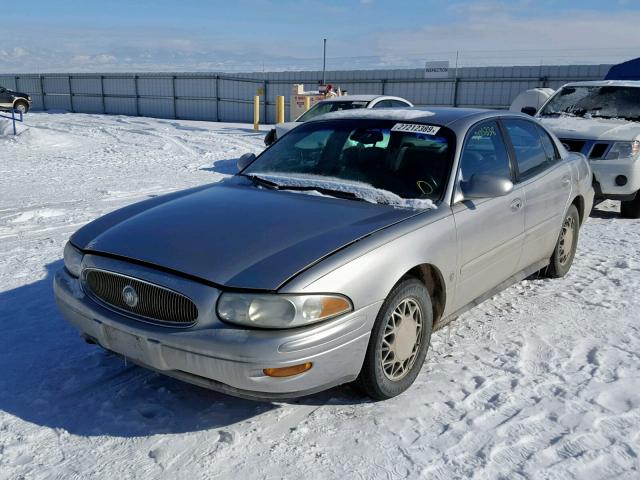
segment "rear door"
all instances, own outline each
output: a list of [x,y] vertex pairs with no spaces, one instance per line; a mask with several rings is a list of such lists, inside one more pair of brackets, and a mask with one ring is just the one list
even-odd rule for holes
[[[454,302],[454,310],[461,308],[500,284],[515,273],[520,260],[524,231],[524,193],[522,187],[516,187],[511,193],[501,197],[492,198],[460,200],[452,206],[458,238],[458,263],[459,267],[458,280]],[[474,174],[487,174],[510,178],[515,181],[514,170],[501,129],[497,121],[492,120],[482,122],[472,127],[467,134],[461,154],[458,175],[458,182],[468,179]]]
[[524,210],[525,230],[522,256],[520,262],[520,269],[524,269],[541,260],[547,259],[551,256],[559,234],[564,214],[570,200],[572,184],[570,166],[563,161],[550,135],[535,122],[524,119],[504,119],[503,123],[516,161],[516,174],[518,187],[524,190],[525,206]]

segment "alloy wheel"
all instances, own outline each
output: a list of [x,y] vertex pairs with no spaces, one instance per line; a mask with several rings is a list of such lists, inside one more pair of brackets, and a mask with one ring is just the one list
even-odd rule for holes
[[395,308],[387,320],[382,341],[381,356],[381,361],[384,374],[387,378],[393,381],[398,381],[407,375],[414,363],[421,343],[421,334],[423,326],[423,317],[421,309],[417,301],[412,298],[405,298]]

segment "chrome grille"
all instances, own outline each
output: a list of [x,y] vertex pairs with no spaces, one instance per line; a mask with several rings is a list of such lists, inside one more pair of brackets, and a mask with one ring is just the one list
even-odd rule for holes
[[[119,274],[102,270],[88,269],[83,272],[84,284],[89,295],[109,306],[147,321],[178,326],[189,326],[196,321],[198,314],[197,308],[193,301],[183,295],[169,289],[150,283]],[[125,299],[125,288],[130,294],[132,286],[136,299],[135,303],[129,297],[129,304]]]

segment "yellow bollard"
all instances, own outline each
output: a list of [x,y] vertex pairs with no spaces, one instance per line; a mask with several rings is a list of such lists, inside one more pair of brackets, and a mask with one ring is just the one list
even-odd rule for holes
[[305,111],[308,111],[310,109],[311,103],[311,98],[308,96],[306,96],[304,100],[304,105]]
[[285,113],[284,115],[285,103],[285,97],[283,96],[277,96],[276,101],[276,123],[283,123],[284,121]]
[[259,131],[260,108],[260,97],[261,96],[258,95],[254,96],[254,131]]

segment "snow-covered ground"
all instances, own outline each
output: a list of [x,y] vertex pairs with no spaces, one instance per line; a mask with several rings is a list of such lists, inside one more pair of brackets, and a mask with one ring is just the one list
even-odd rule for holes
[[32,113],[19,137],[0,136],[0,479],[173,478],[359,478],[364,479],[422,477],[432,479],[473,478],[517,478],[640,479],[640,221],[618,219],[614,202],[599,207],[584,226],[573,270],[562,280],[526,280],[495,296],[434,335],[429,357],[414,387],[398,398],[373,404],[347,385],[293,402],[261,403],[241,400],[199,388],[138,368],[83,342],[57,311],[50,286],[67,237],[82,224],[117,207],[168,191],[217,180],[234,171],[235,159],[246,151],[260,151],[263,134],[254,134],[248,126],[98,115]]

